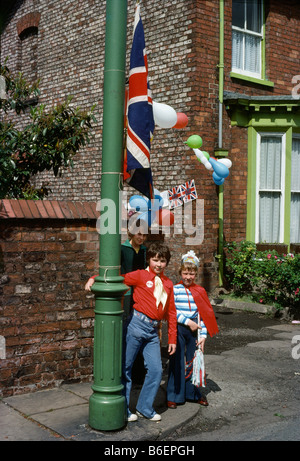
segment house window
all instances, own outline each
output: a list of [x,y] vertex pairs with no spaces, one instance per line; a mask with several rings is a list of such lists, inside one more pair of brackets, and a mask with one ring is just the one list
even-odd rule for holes
[[279,243],[283,242],[284,225],[284,204],[285,182],[285,134],[264,134],[260,133],[257,139],[258,143],[257,148],[257,170],[256,185],[257,189],[256,196],[256,242]]
[[294,137],[292,143],[291,166],[291,199],[290,222],[290,243],[300,243],[300,173],[300,137]]
[[255,243],[285,243],[296,244],[300,244],[300,135],[295,134],[287,140],[287,133],[266,133],[262,132],[257,134],[256,159],[256,170]]
[[251,77],[260,79],[264,78],[262,61],[263,27],[263,0],[232,0],[232,72]]

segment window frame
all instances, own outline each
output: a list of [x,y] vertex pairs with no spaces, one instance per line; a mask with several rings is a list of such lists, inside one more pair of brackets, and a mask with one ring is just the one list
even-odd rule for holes
[[[292,158],[293,142],[296,138],[300,143],[300,133],[295,132],[292,134],[291,145],[291,160],[290,160],[292,163]],[[296,190],[292,190],[292,184],[290,184],[290,203],[291,205],[292,199],[292,194],[300,194],[300,190],[294,191]],[[291,217],[290,219],[289,232],[289,236],[291,236],[291,227],[292,223],[291,222]],[[300,240],[299,242],[289,242],[292,244],[300,244]],[[291,183],[292,179],[292,170],[291,172],[291,179],[290,183]],[[292,169],[292,164],[291,167]]]
[[[284,136],[282,148],[282,163],[284,160],[284,185],[282,201],[281,229],[279,245],[286,245],[288,252],[291,245],[299,246],[300,242],[291,242],[290,237],[291,215],[291,165],[292,143],[294,138],[300,139],[300,128],[297,123],[293,123],[293,126],[286,126],[284,121],[280,127],[265,127],[257,125],[255,126],[252,125],[248,126],[248,170],[247,193],[247,212],[246,235],[246,239],[254,242],[258,245],[262,244],[258,239],[259,212],[258,208],[258,196],[257,191],[259,186],[258,179],[259,166],[258,151],[259,135]],[[264,242],[269,245],[276,245],[275,243],[269,242]]]
[[[233,68],[232,58],[231,61],[231,70],[230,74],[231,78],[235,78],[259,84],[270,87],[274,87],[274,83],[266,79],[265,58],[265,0],[262,0],[261,7],[261,18],[262,22],[261,27],[261,34],[253,31],[247,30],[247,34],[252,34],[261,37],[260,48],[260,73],[254,73],[247,71],[243,69]],[[231,20],[231,31],[236,30],[241,32],[245,34],[245,30],[233,25],[232,22],[232,17]],[[233,37],[231,40],[231,53],[233,46]],[[246,2],[245,7],[246,9]]]
[[[285,219],[284,221],[286,203],[285,199],[286,185],[286,132],[281,132],[257,131],[256,148],[256,183],[255,206],[255,243],[264,243],[259,241],[260,213],[260,192],[264,191],[260,187],[260,170],[261,150],[261,146],[262,138],[271,137],[281,138],[281,166],[280,189],[273,192],[280,192],[280,215],[279,238],[279,242],[266,242],[269,243],[284,243],[284,229]],[[268,193],[273,191],[270,189],[268,189]]]

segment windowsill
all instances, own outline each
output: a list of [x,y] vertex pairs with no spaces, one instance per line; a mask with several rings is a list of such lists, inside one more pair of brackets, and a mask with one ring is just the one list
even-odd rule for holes
[[284,243],[276,243],[278,244],[272,243],[256,243],[256,249],[259,251],[270,251],[274,250],[278,252],[277,253],[281,254],[285,254],[288,253],[288,245]]
[[248,76],[241,74],[233,72],[231,72],[230,75],[231,78],[234,78],[246,81],[257,84],[269,87],[274,87],[274,82],[269,81],[264,79],[259,79],[254,77]]

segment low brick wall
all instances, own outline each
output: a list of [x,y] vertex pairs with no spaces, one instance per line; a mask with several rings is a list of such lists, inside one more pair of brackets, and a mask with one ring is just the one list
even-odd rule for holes
[[0,317],[0,396],[5,396],[38,390],[42,388],[58,386],[62,383],[90,380],[92,375],[93,328],[94,314],[94,296],[84,291],[84,285],[89,276],[97,271],[98,261],[99,236],[96,230],[96,222],[98,215],[95,203],[45,201],[1,200],[0,205],[0,290],[1,294]]

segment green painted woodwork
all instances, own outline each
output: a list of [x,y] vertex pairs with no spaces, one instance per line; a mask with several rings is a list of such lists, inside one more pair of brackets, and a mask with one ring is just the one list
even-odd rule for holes
[[237,73],[238,72],[230,72],[230,77],[233,78],[246,81],[260,85],[268,87],[274,87],[274,82],[272,82],[266,79],[260,79]]
[[256,141],[257,133],[252,127],[248,127],[248,164],[247,187],[247,215],[246,232],[246,236],[247,240],[255,242],[255,230],[256,210],[255,206],[256,202]]
[[285,176],[284,205],[284,231],[283,242],[277,242],[287,245],[289,252],[290,244],[290,214],[291,192],[291,161],[292,143],[293,135],[300,132],[300,123],[297,129],[293,128],[295,121],[288,127],[283,123],[280,129],[271,128],[262,124],[260,128],[251,126],[248,129],[248,166],[247,189],[247,214],[246,239],[255,242],[256,206],[256,167],[257,133],[265,131],[285,134],[286,138],[285,147]]

